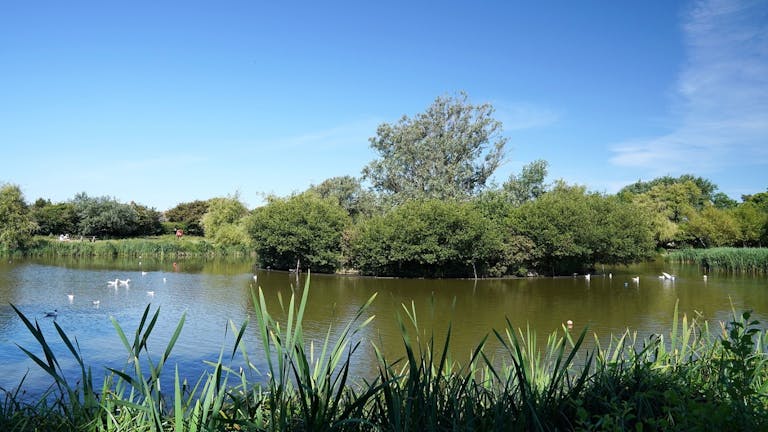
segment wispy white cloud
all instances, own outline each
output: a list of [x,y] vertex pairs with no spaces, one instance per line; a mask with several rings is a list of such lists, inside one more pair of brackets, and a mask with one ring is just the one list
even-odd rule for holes
[[501,122],[505,131],[521,130],[546,126],[557,122],[560,116],[557,112],[543,107],[528,103],[494,102],[494,106],[496,110],[494,117]]
[[273,140],[269,140],[269,145],[278,148],[294,148],[315,149],[319,148],[328,149],[334,149],[347,146],[367,146],[368,138],[375,135],[377,127],[381,122],[380,120],[368,117],[352,121],[328,128],[289,136],[281,137]]
[[686,40],[687,60],[679,77],[676,93],[679,100],[675,107],[675,126],[670,133],[661,136],[627,141],[614,147],[613,163],[620,166],[644,168],[655,174],[694,171],[698,173],[711,172],[736,166],[768,164],[768,3],[762,0],[705,0],[698,3],[687,14],[683,27]]

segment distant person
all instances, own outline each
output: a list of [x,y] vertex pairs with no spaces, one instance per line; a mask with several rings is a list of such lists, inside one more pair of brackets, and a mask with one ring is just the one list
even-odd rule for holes
[[179,239],[183,237],[183,230],[181,229],[177,229],[176,232],[176,238]]

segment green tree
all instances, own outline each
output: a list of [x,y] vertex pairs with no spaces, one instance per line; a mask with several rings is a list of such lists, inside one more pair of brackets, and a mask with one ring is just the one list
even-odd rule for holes
[[758,205],[751,201],[747,201],[740,204],[732,212],[738,223],[740,230],[740,239],[742,246],[754,246],[761,247],[764,239],[768,233],[768,212],[763,211]]
[[135,236],[151,236],[158,235],[163,233],[163,227],[160,220],[161,216],[161,213],[154,209],[131,201],[130,206],[136,214],[136,223],[132,234]]
[[71,203],[67,202],[53,204],[50,200],[45,200],[40,198],[30,207],[31,216],[37,225],[36,234],[49,235],[72,234],[78,232],[78,218],[75,206]]
[[112,237],[124,238],[132,236],[136,231],[138,216],[136,212],[130,205],[121,203],[115,199],[107,196],[99,197],[90,197],[84,192],[76,195],[72,201],[79,219],[78,228],[79,234],[87,236]]
[[713,195],[712,203],[716,208],[723,209],[732,209],[737,207],[738,202],[732,199],[726,194],[722,192],[718,192]]
[[223,245],[247,245],[251,242],[247,231],[246,220],[249,211],[239,199],[239,197],[236,193],[234,196],[214,198],[208,201],[208,210],[202,218],[201,223],[204,229],[206,237],[211,239],[215,243]]
[[374,189],[387,194],[389,198],[398,203],[411,199],[462,199],[476,194],[484,189],[489,178],[501,163],[507,139],[501,136],[501,123],[492,117],[494,110],[490,104],[473,105],[468,102],[466,94],[462,93],[454,97],[438,97],[428,109],[412,118],[404,116],[395,125],[384,123],[378,127],[376,136],[370,139],[371,148],[379,154],[379,158],[368,164],[363,170],[363,178],[370,181]]
[[207,213],[209,204],[208,201],[195,200],[197,201],[181,203],[164,213],[167,220],[178,225],[178,227],[184,230],[185,234],[200,236],[204,235],[204,230],[201,223],[203,216]]
[[688,219],[682,225],[682,229],[684,234],[690,243],[696,246],[707,247],[715,247],[736,245],[741,238],[741,234],[738,222],[731,212],[710,205],[705,207],[702,211],[692,213]]
[[696,188],[697,194],[689,197],[688,203],[694,208],[698,210],[703,209],[705,205],[713,202],[716,198],[715,191],[719,188],[709,180],[689,174],[685,174],[676,178],[669,176],[659,177],[647,182],[639,181],[631,185],[624,187],[619,193],[619,195],[627,195],[625,194],[638,195],[647,193],[654,189],[662,189],[675,185],[692,183]]
[[11,184],[5,184],[0,187],[0,248],[9,251],[13,251],[22,249],[27,245],[31,238],[36,226],[31,218],[29,210],[19,186]]
[[330,198],[336,200],[342,208],[344,208],[354,221],[361,216],[369,217],[377,211],[377,204],[374,194],[364,189],[361,184],[359,179],[349,176],[343,176],[330,178],[317,185],[312,185],[308,191],[317,194],[322,198]]
[[486,218],[471,204],[450,201],[432,200],[423,201],[413,200],[394,208],[384,215],[376,216],[357,225],[350,238],[350,255],[353,266],[364,274],[383,276],[407,276],[456,277],[500,275],[515,263],[511,262],[519,251],[504,243],[501,230],[490,219]]
[[548,186],[544,182],[547,175],[547,171],[548,163],[543,160],[536,160],[523,167],[520,176],[513,175],[503,184],[503,188],[513,205],[520,205],[526,202],[536,199],[546,192]]
[[595,264],[626,264],[647,258],[653,251],[654,244],[652,226],[649,214],[636,204],[614,197],[608,197],[593,193],[587,193],[585,188],[558,183],[553,189],[534,201],[530,201],[517,208],[509,216],[509,229],[514,233],[531,239],[537,248],[534,255],[538,259],[530,264],[541,272],[553,274],[567,274],[577,271],[587,271]]
[[249,232],[253,239],[260,265],[265,268],[282,269],[290,269],[298,266],[318,272],[332,272],[340,268],[342,261],[342,242],[345,229],[350,225],[351,221],[346,211],[332,198],[324,199],[312,193],[306,193],[286,198],[271,198],[267,205],[255,209],[249,221]]
[[749,195],[742,195],[742,202],[750,202],[754,204],[765,212],[768,212],[768,191]]

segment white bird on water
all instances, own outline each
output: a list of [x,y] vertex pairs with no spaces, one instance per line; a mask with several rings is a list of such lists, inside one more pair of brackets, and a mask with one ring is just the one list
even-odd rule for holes
[[67,294],[67,295],[69,302],[69,303],[73,303],[74,299],[74,294],[70,293],[71,294]]
[[151,297],[153,297],[155,293],[154,291],[147,291],[147,295]]
[[93,300],[92,303],[93,305],[98,306],[100,304],[100,300]]
[[588,272],[585,276],[585,278],[588,282],[589,281],[591,280],[591,276]]
[[52,310],[54,311],[49,311],[45,313],[45,317],[57,317],[58,314],[57,309]]
[[107,281],[108,286],[112,286],[117,287],[118,285],[119,279],[116,278],[114,281]]
[[149,273],[145,271],[142,271],[141,274],[143,276],[147,275]]
[[632,277],[632,282],[637,283],[639,283],[640,278],[638,277],[640,276],[635,276],[637,277]]
[[128,278],[124,280],[118,280],[120,286],[128,286],[132,279]]

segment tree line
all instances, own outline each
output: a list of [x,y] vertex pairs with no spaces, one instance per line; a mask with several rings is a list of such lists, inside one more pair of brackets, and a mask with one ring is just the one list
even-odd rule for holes
[[236,195],[180,204],[163,213],[136,203],[123,204],[110,197],[89,197],[83,192],[68,202],[56,203],[40,199],[28,206],[17,186],[7,184],[0,189],[0,248],[21,249],[30,236],[69,232],[85,236],[112,237],[152,236],[180,228],[193,235],[203,235],[222,245],[248,245],[256,251],[260,266],[277,269],[306,268],[326,273],[350,268],[367,275],[390,276],[470,277],[591,272],[596,264],[626,264],[647,259],[660,248],[731,246],[761,246],[768,241],[768,191],[742,197],[741,203],[732,200],[707,179],[690,175],[662,177],[629,185],[616,194],[597,193],[562,181],[547,182],[547,161],[535,160],[497,186],[488,182],[505,157],[505,140],[491,104],[472,105],[465,94],[438,97],[426,111],[379,127],[369,143],[379,156],[362,169],[361,177],[337,176],[286,197],[269,196],[266,204],[250,211]]

